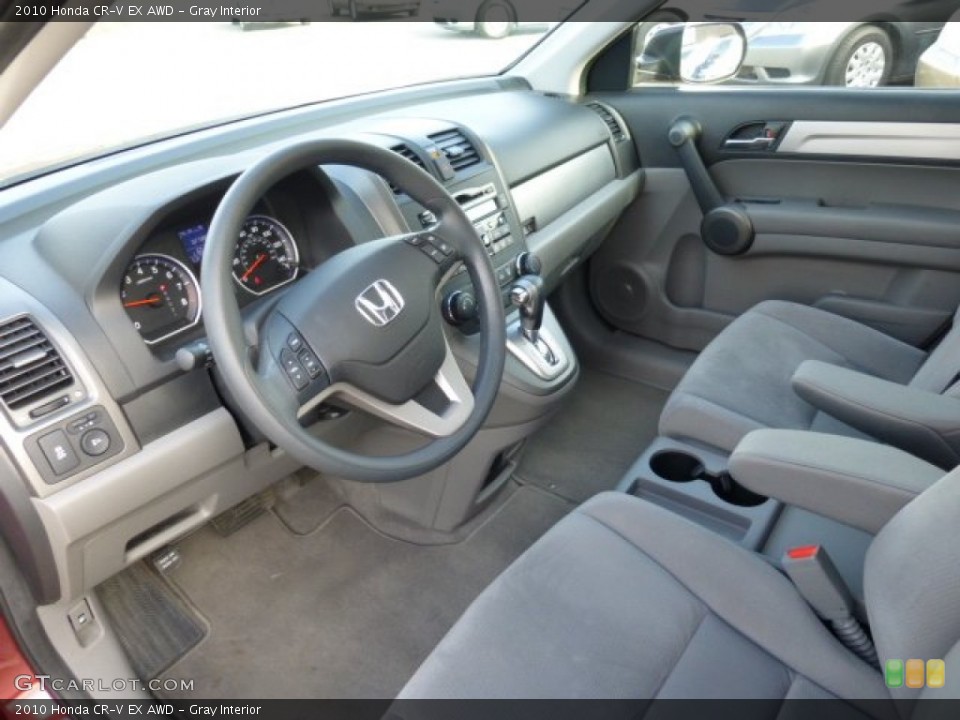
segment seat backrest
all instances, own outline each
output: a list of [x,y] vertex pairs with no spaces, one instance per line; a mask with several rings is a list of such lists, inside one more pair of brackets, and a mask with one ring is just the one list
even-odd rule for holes
[[932,351],[909,384],[911,387],[939,394],[944,393],[955,395],[960,395],[960,383],[956,383],[960,370],[960,309],[954,316],[952,327]]
[[960,699],[960,467],[945,476],[899,512],[877,535],[868,551],[865,569],[865,597],[871,627],[881,661],[917,659],[923,660],[940,659],[946,661],[946,686],[941,689],[892,689],[891,693],[895,699],[907,701],[902,707],[909,716],[915,706],[911,701],[923,698]]

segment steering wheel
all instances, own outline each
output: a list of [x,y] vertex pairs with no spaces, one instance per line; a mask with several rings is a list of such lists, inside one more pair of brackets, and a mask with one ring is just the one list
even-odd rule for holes
[[[479,430],[496,398],[505,364],[505,321],[500,290],[488,255],[460,206],[434,178],[416,165],[389,150],[358,141],[322,139],[286,147],[267,156],[241,174],[226,193],[213,218],[204,249],[201,275],[206,333],[216,366],[237,407],[267,438],[306,466],[341,477],[364,482],[392,482],[424,474],[455,456]],[[351,165],[383,176],[437,216],[436,224],[423,231],[366,242],[339,253],[291,286],[265,315],[255,332],[247,332],[238,306],[231,267],[237,235],[256,201],[273,185],[296,170],[326,164]],[[309,410],[334,397],[403,428],[415,430],[432,440],[409,454],[384,457],[367,456],[338,448],[309,433],[299,421]],[[465,265],[479,298],[480,346],[478,366],[472,389],[464,377],[447,343],[437,293],[461,259]]]

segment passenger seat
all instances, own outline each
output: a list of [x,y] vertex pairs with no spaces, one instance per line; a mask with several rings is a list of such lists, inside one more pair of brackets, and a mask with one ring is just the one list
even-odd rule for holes
[[764,428],[796,429],[879,439],[947,469],[960,464],[960,389],[955,382],[960,365],[960,323],[955,315],[953,328],[930,354],[852,320],[807,305],[771,300],[756,306],[729,325],[700,355],[670,397],[660,417],[660,435],[698,443],[730,452],[749,431]]

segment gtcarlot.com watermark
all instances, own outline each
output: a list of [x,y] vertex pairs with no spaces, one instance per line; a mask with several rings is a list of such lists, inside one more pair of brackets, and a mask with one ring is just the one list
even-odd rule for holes
[[113,692],[117,693],[146,691],[153,692],[163,691],[167,692],[194,691],[194,680],[170,678],[162,679],[153,679],[145,682],[138,678],[118,678],[110,680],[98,679],[68,679],[58,678],[47,675],[24,675],[14,676],[14,687],[21,692],[33,691],[62,693],[72,691],[95,692]]

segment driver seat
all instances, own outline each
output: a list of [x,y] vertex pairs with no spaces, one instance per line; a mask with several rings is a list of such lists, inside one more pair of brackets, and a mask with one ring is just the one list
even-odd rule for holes
[[596,496],[553,527],[478,597],[402,690],[400,699],[539,698],[584,699],[719,698],[780,700],[841,698],[850,702],[853,715],[897,716],[892,702],[858,704],[859,699],[902,700],[901,712],[919,698],[960,698],[960,493],[960,469],[949,474],[898,513],[872,541],[865,567],[866,604],[880,659],[944,659],[948,671],[945,689],[888,689],[880,672],[847,650],[824,626],[784,575],[761,557],[655,505],[624,494],[608,493]]

